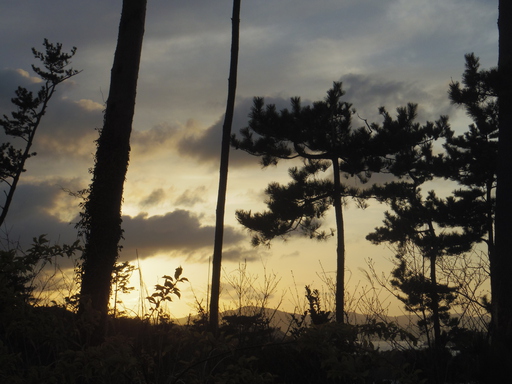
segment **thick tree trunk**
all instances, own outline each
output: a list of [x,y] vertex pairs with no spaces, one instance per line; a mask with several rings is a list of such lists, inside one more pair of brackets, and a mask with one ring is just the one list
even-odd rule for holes
[[230,70],[228,84],[228,94],[225,117],[223,127],[221,149],[221,155],[219,177],[219,184],[216,214],[216,222],[214,244],[214,249],[212,263],[212,282],[209,315],[210,326],[213,331],[218,330],[221,268],[223,243],[225,208],[227,187],[230,141],[236,93],[239,41],[240,8],[241,4],[241,0],[233,0],[232,27],[232,40],[231,49]]
[[512,93],[512,2],[508,0],[500,0],[498,25],[499,31],[499,60],[498,64],[499,82],[498,95],[499,117],[498,175],[497,181],[495,237],[495,252],[491,259],[492,295],[494,329],[492,335],[492,347],[495,364],[493,371],[496,375],[496,379],[503,380],[505,374],[510,375],[510,363],[512,359],[512,231]]
[[344,305],[344,294],[345,272],[345,256],[344,225],[341,192],[341,186],[339,158],[333,159],[334,185],[334,190],[333,203],[335,210],[336,229],[337,237],[337,267],[336,282],[335,305],[335,311],[336,321],[339,323],[343,323],[345,310]]
[[[93,332],[87,335],[91,344],[98,344],[104,339],[113,268],[118,256],[119,242],[122,236],[121,221],[121,211],[123,188],[128,165],[130,148],[130,138],[135,105],[137,83],[144,31],[146,7],[146,0],[124,0],[122,10],[118,39],[111,76],[111,80],[104,120],[104,125],[97,143],[96,162],[89,196],[85,206],[84,221],[84,229],[86,233],[86,242],[83,260],[82,282],[79,313],[88,326],[92,326]],[[95,318],[95,323],[91,323],[91,318]]]

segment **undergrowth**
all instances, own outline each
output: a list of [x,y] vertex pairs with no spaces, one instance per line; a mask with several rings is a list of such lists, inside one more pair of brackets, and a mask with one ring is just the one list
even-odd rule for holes
[[[184,325],[175,324],[161,305],[180,296],[180,286],[185,280],[180,266],[173,275],[166,275],[147,298],[149,309],[145,316],[121,317],[124,311],[111,311],[107,341],[97,347],[85,347],[80,337],[78,318],[70,305],[40,305],[33,297],[33,278],[41,263],[49,263],[47,250],[65,257],[79,248],[52,248],[43,238],[35,241],[31,258],[13,251],[0,251],[0,383],[107,383],[111,384],[124,383],[148,384],[179,383],[295,383],[452,383],[485,382],[486,344],[485,335],[475,331],[460,329],[450,348],[438,350],[420,348],[414,335],[395,324],[374,319],[362,324],[353,325],[333,322],[329,311],[323,309],[318,291],[307,286],[305,290],[305,297],[308,304],[303,312],[289,317],[289,325],[277,330],[272,321],[275,311],[263,311],[264,307],[252,306],[253,312],[245,312],[240,308],[225,312],[218,333],[210,333],[205,310],[200,306],[198,316]],[[407,341],[412,347],[382,351],[376,345],[376,340]],[[117,287],[130,290],[123,280]],[[129,271],[121,264],[119,271]],[[120,280],[127,274],[118,273]]]

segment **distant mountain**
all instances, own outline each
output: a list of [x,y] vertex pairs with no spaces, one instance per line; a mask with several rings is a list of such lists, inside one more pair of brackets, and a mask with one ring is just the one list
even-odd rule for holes
[[[276,309],[264,308],[263,312],[266,318],[270,319],[270,325],[275,328],[278,328],[285,333],[292,325],[292,315],[299,320],[301,319],[301,314],[294,314]],[[239,315],[248,316],[252,316],[261,313],[262,309],[258,307],[243,307],[236,310],[228,310],[220,313],[220,320],[225,316]],[[365,324],[368,320],[368,316],[352,312],[348,314],[348,322],[351,324]],[[392,321],[403,327],[409,326],[412,320],[410,316],[400,316],[398,317],[389,317],[385,320],[388,322]],[[189,316],[180,318],[173,320],[178,324],[184,325],[193,321],[197,316]],[[309,314],[306,318],[306,323],[310,323]]]
[[[292,313],[287,312],[275,309],[264,308],[263,311],[266,318],[270,319],[270,324],[272,328],[277,328],[282,332],[287,333],[292,326]],[[399,316],[386,316],[381,319],[377,319],[377,322],[381,321],[387,323],[393,322],[403,329],[406,329],[414,333],[418,332],[416,323],[420,319],[414,315],[401,315]],[[225,316],[239,315],[252,316],[261,313],[262,309],[258,307],[243,307],[237,310],[231,310],[225,311],[220,314],[220,320]],[[371,317],[368,315],[359,314],[354,312],[348,312],[348,323],[354,325],[367,323]],[[184,325],[190,323],[194,318],[194,316],[190,316],[181,318],[173,320],[178,324]],[[484,331],[485,323],[474,321],[474,324],[482,323],[480,329]],[[295,318],[301,320],[301,314],[294,314]],[[309,323],[309,314],[306,318],[306,323]],[[487,322],[491,319],[488,317]]]
[[[285,332],[289,328],[292,321],[292,314],[287,312],[282,311],[275,309],[264,308],[263,312],[266,318],[270,319],[270,323],[271,327],[278,328]],[[235,310],[228,310],[220,313],[220,319],[226,316],[240,315],[247,316],[253,316],[257,314],[261,313],[262,309],[258,307],[242,307],[241,309]],[[185,317],[174,319],[175,323],[182,325],[188,324],[199,316],[188,316]],[[295,316],[300,318],[300,314]]]

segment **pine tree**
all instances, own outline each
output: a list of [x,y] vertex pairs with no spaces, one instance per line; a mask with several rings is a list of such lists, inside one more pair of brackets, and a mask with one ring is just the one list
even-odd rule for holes
[[[302,168],[294,167],[288,170],[292,180],[286,187],[273,182],[266,190],[268,212],[254,214],[246,211],[237,211],[237,218],[240,223],[255,233],[252,244],[268,243],[276,237],[282,237],[296,230],[312,238],[325,239],[327,234],[319,230],[322,218],[330,206],[335,207],[337,250],[336,306],[335,314],[337,322],[343,322],[344,312],[344,272],[345,264],[344,229],[342,205],[344,196],[357,196],[357,191],[341,184],[341,175],[357,176],[364,182],[372,169],[378,169],[380,164],[366,161],[366,150],[371,134],[366,127],[353,130],[352,123],[353,108],[350,104],[341,100],[344,93],[340,82],[335,82],[323,101],[316,102],[311,106],[302,106],[299,97],[291,98],[291,110],[285,109],[277,111],[275,105],[265,105],[263,98],[255,98],[248,126],[240,131],[242,139],[232,138],[233,146],[256,156],[260,156],[263,167],[275,165],[282,159],[300,159],[304,162]],[[324,179],[319,178],[320,172],[325,172],[332,168],[332,178]]]
[[[498,152],[498,114],[497,91],[498,84],[497,69],[484,70],[480,69],[479,59],[473,54],[467,54],[465,58],[466,62],[462,83],[454,82],[450,85],[449,94],[451,102],[464,108],[467,114],[473,121],[467,132],[460,136],[451,135],[447,136],[444,146],[446,153],[444,165],[441,169],[439,175],[457,182],[460,188],[454,191],[452,197],[446,201],[446,210],[451,212],[449,220],[445,224],[450,227],[460,227],[464,233],[471,234],[476,243],[485,243],[487,248],[487,256],[490,264],[494,266],[494,260],[495,238],[494,234],[495,222],[495,197],[497,178]],[[491,294],[494,289],[495,280],[491,273]]]
[[[409,103],[408,107],[397,108],[397,116],[395,120],[383,107],[380,111],[384,120],[382,126],[372,125],[372,129],[376,132],[372,139],[375,143],[386,147],[389,152],[386,156],[387,161],[386,170],[398,179],[381,186],[376,185],[364,192],[365,196],[374,196],[378,201],[387,203],[392,211],[385,213],[384,225],[368,235],[367,239],[376,244],[386,242],[397,246],[398,267],[393,271],[394,277],[392,284],[403,291],[408,296],[402,299],[408,310],[428,310],[432,313],[423,319],[423,326],[430,322],[433,326],[434,344],[437,348],[442,345],[441,330],[441,320],[447,309],[440,306],[441,298],[448,304],[452,288],[438,284],[436,263],[439,258],[450,255],[457,255],[467,251],[472,243],[467,241],[466,236],[455,231],[449,232],[440,229],[446,219],[446,213],[440,200],[432,190],[424,198],[421,193],[423,185],[434,178],[436,169],[442,165],[443,155],[434,155],[433,141],[451,134],[447,117],[443,116],[435,122],[428,122],[424,125],[415,122],[417,106]],[[412,249],[418,249],[421,254],[429,263],[427,277],[420,271],[410,269],[405,256]],[[428,300],[423,299],[425,294]]]
[[5,192],[5,201],[1,207],[0,220],[0,227],[4,223],[21,176],[25,169],[25,162],[37,153],[31,151],[35,136],[45,114],[49,103],[56,91],[58,85],[64,81],[76,75],[80,72],[71,68],[67,68],[76,52],[76,47],[73,47],[70,53],[62,52],[62,43],[53,44],[44,38],[45,52],[39,52],[33,47],[32,51],[35,57],[41,61],[44,68],[32,65],[32,69],[42,80],[43,84],[35,97],[32,91],[19,86],[16,92],[16,97],[11,100],[16,107],[16,111],[11,113],[11,117],[4,115],[0,122],[6,135],[15,140],[23,141],[23,147],[19,148],[17,144],[7,142],[0,144],[0,182],[7,185]]

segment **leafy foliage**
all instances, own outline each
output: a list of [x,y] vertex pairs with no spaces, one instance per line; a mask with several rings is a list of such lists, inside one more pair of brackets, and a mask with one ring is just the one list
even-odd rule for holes
[[[442,117],[434,123],[428,122],[423,125],[415,122],[416,106],[411,104],[404,108],[398,108],[395,120],[385,110],[381,109],[384,120],[382,126],[373,126],[376,132],[375,140],[382,136],[385,143],[389,142],[390,138],[400,138],[398,145],[387,159],[387,170],[399,179],[380,186],[374,186],[364,193],[388,204],[392,210],[385,212],[384,224],[366,237],[376,245],[385,242],[396,246],[398,262],[393,272],[392,285],[402,291],[407,297],[398,296],[406,305],[406,310],[422,314],[420,324],[428,332],[427,323],[433,322],[435,346],[441,346],[441,320],[445,318],[450,304],[454,299],[455,288],[437,283],[436,262],[440,257],[459,255],[470,250],[472,245],[478,238],[471,233],[461,233],[457,230],[447,231],[445,228],[450,220],[450,213],[447,209],[448,203],[437,197],[434,191],[430,191],[424,199],[420,189],[425,183],[434,179],[437,170],[443,167],[443,154],[435,154],[433,144],[439,138],[453,136],[446,117]],[[412,247],[419,249],[420,254],[429,261],[428,268],[411,268],[405,257]],[[431,315],[425,315],[425,311],[429,311]],[[428,271],[428,277],[424,274]]]
[[[289,174],[292,180],[288,185],[282,185],[278,183],[270,183],[264,193],[269,197],[266,202],[268,210],[261,213],[252,214],[252,212],[240,210],[236,212],[237,221],[253,232],[252,244],[256,246],[261,244],[270,245],[271,240],[277,237],[285,238],[296,231],[310,238],[322,240],[329,236],[325,231],[320,231],[321,220],[331,205],[331,196],[334,184],[328,180],[321,180],[314,176],[320,172],[325,172],[328,166],[327,162],[311,162],[300,169],[296,167],[290,169]],[[346,193],[356,193],[353,189],[346,188]]]
[[494,248],[494,233],[495,193],[497,177],[498,136],[497,69],[484,70],[480,69],[479,60],[472,54],[466,54],[466,67],[462,79],[462,84],[455,82],[450,85],[449,95],[452,103],[463,107],[468,115],[474,121],[463,135],[456,136],[452,134],[447,137],[444,147],[448,156],[439,175],[455,181],[462,187],[453,192],[453,198],[447,200],[447,208],[451,213],[450,220],[445,225],[457,225],[462,227],[465,233],[469,234],[476,238],[480,237],[477,241],[486,243],[488,248],[488,257],[490,258]]
[[9,307],[8,302],[15,306],[26,304],[34,303],[33,291],[37,288],[34,284],[35,279],[45,266],[56,262],[56,258],[61,257],[70,257],[82,250],[79,240],[70,245],[51,244],[44,234],[34,239],[31,248],[24,252],[15,248],[0,251],[0,299],[3,303],[0,307]]
[[[372,171],[380,168],[381,163],[365,151],[371,134],[366,127],[356,129],[352,128],[352,116],[354,112],[351,104],[341,100],[344,93],[341,82],[334,82],[325,99],[306,106],[302,105],[299,97],[291,98],[291,110],[285,109],[278,112],[274,104],[265,105],[263,98],[255,98],[248,126],[240,131],[241,138],[232,137],[232,144],[237,148],[259,157],[263,166],[276,165],[280,159],[303,159],[303,167],[291,167],[288,172],[292,181],[286,185],[271,183],[265,191],[268,210],[262,213],[240,210],[236,212],[237,220],[254,234],[252,245],[267,244],[276,237],[284,237],[297,230],[304,235],[316,239],[324,239],[328,237],[327,233],[319,230],[323,216],[333,203],[335,197],[357,196],[358,191],[336,182],[337,171],[349,176],[358,176],[363,182]],[[319,174],[325,172],[334,165],[335,179],[320,179]]]
[[157,323],[170,321],[169,315],[164,311],[162,304],[167,301],[172,301],[173,295],[180,298],[181,294],[180,290],[177,286],[178,283],[182,283],[188,281],[188,279],[181,276],[183,270],[182,267],[177,267],[175,271],[174,277],[166,275],[163,276],[164,281],[164,285],[156,284],[155,287],[155,292],[146,298],[151,306],[150,312],[146,316],[148,320],[155,317],[156,324]]
[[[253,234],[252,245],[268,244],[276,237],[286,238],[290,234],[296,231],[303,235],[320,240],[326,239],[329,235],[324,231],[319,230],[324,215],[330,206],[334,206],[336,225],[336,230],[331,230],[330,236],[336,235],[337,244],[336,255],[337,265],[336,288],[336,319],[342,323],[344,314],[344,278],[345,254],[343,212],[343,199],[349,196],[358,198],[358,190],[341,184],[341,175],[348,177],[357,176],[361,181],[366,182],[372,171],[378,170],[382,165],[380,158],[367,151],[372,133],[366,126],[355,130],[352,126],[352,116],[355,112],[352,105],[342,100],[344,93],[341,82],[334,82],[325,99],[303,107],[299,97],[291,98],[291,110],[285,109],[278,112],[273,104],[265,106],[263,98],[255,98],[248,126],[240,131],[241,139],[232,136],[232,143],[235,147],[260,157],[263,166],[276,165],[280,159],[300,159],[304,162],[302,168],[293,167],[289,171],[292,180],[286,187],[272,182],[266,190],[268,211],[261,213],[240,210],[236,212],[237,220]],[[318,178],[319,172],[326,172],[331,167],[333,176],[323,180]]]
[[232,143],[235,147],[261,157],[262,166],[274,165],[278,163],[279,159],[288,159],[301,158],[313,160],[340,158],[342,162],[342,171],[352,175],[359,175],[362,179],[367,166],[363,161],[367,155],[364,151],[365,146],[359,145],[369,138],[370,134],[365,127],[357,129],[352,129],[352,117],[355,111],[348,102],[340,101],[344,93],[341,82],[334,82],[324,101],[315,102],[312,106],[302,106],[300,97],[291,98],[291,110],[285,109],[278,112],[273,104],[265,106],[263,98],[255,98],[251,112],[248,127],[239,131],[243,139],[237,139],[233,134]]
[[126,315],[125,311],[117,312],[118,304],[122,304],[122,300],[117,299],[119,293],[127,294],[134,290],[134,287],[129,286],[129,281],[133,273],[137,268],[129,262],[124,262],[122,263],[116,263],[113,270],[112,277],[112,285],[114,304],[113,313],[113,317],[115,317],[119,314],[120,315]]

